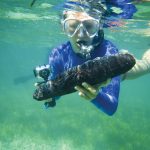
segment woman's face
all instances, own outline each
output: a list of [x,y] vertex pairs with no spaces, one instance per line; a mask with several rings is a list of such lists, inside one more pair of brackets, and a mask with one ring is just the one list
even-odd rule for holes
[[81,44],[87,45],[88,46],[92,44],[93,38],[98,31],[99,27],[99,23],[98,20],[95,19],[88,15],[87,13],[83,12],[67,12],[67,17],[64,22],[64,29],[67,34],[69,37],[72,44],[73,48],[75,52],[79,52],[80,50]]

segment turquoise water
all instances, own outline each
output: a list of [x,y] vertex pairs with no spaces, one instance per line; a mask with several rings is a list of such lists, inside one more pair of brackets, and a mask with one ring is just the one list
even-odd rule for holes
[[[118,109],[114,116],[110,117],[100,111],[90,103],[78,97],[77,93],[64,96],[57,102],[57,106],[52,109],[44,110],[42,102],[38,102],[32,99],[32,95],[34,90],[34,83],[36,80],[33,75],[32,71],[35,66],[46,63],[48,59],[48,54],[51,48],[67,40],[67,37],[63,34],[59,22],[59,18],[56,12],[50,9],[52,5],[58,4],[58,2],[45,0],[43,2],[39,0],[32,9],[29,7],[30,1],[22,0],[1,0],[0,5],[0,88],[0,150],[149,150],[150,136],[150,119],[149,115],[150,111],[150,95],[149,91],[150,87],[150,75],[146,75],[133,81],[124,81],[121,85],[119,104]],[[136,14],[133,19],[126,23],[125,26],[119,29],[109,29],[105,30],[105,37],[115,43],[119,49],[127,49],[134,54],[137,58],[141,58],[142,54],[150,47],[150,18],[149,3],[141,3],[136,6],[140,10]]]

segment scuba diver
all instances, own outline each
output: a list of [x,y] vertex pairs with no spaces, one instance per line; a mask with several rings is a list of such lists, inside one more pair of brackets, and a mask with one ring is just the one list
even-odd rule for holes
[[[64,31],[67,35],[69,37],[69,41],[53,49],[49,57],[50,74],[47,78],[46,82],[48,83],[48,80],[53,80],[56,76],[72,67],[80,65],[89,60],[93,60],[97,57],[110,56],[118,53],[118,50],[114,44],[104,38],[103,26],[106,26],[104,18],[105,15],[110,16],[110,11],[109,13],[110,6],[105,5],[105,1],[93,0],[70,0],[65,2],[61,22]],[[114,77],[101,84],[93,86],[88,83],[84,82],[83,81],[82,86],[77,86],[73,87],[78,91],[79,96],[88,101],[92,103],[99,109],[108,115],[112,115],[116,112],[118,104],[120,85],[121,80],[129,79],[134,78],[138,71],[140,73],[136,76],[143,74],[143,71],[139,71],[139,68],[141,68],[141,64],[145,64],[145,73],[147,73],[147,70],[150,70],[150,66],[146,62],[150,63],[149,59],[146,54],[143,58],[145,62],[138,60],[135,67],[125,74],[121,76]],[[131,18],[134,12],[136,11],[134,6],[131,4],[126,4],[125,6],[121,4],[117,4],[124,11],[120,14],[118,14],[119,17],[122,16],[122,18]],[[54,97],[45,102],[46,108],[56,106],[56,100],[61,97]],[[38,92],[40,92],[36,94],[42,94],[40,85],[37,85]],[[111,2],[116,5],[117,2]],[[111,13],[115,16],[117,14]],[[150,57],[150,52],[148,54]]]

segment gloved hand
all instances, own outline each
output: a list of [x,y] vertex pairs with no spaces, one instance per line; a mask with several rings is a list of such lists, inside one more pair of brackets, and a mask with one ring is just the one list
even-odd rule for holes
[[35,83],[36,89],[34,92],[33,97],[35,99],[39,101],[45,100],[49,98],[48,93],[48,92],[47,88],[48,90],[47,85],[45,82],[40,82],[42,83]]
[[48,95],[43,91],[46,91],[46,83],[45,82],[41,83],[43,82],[39,83],[35,83],[36,90],[35,91],[33,95],[33,98],[37,100],[44,100],[44,105],[46,109],[50,107],[52,107],[56,106],[55,98],[49,98],[45,95]]
[[106,86],[110,81],[110,79],[108,79],[108,80],[100,84],[93,86],[85,82],[82,83],[82,86],[75,86],[75,88],[78,92],[78,95],[84,98],[85,99],[90,101],[94,99],[95,97],[96,99],[96,97],[99,92],[100,88]]

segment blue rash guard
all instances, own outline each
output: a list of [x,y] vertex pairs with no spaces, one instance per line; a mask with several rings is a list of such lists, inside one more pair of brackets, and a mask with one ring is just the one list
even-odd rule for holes
[[[51,73],[49,77],[49,79],[53,79],[59,74],[73,67],[81,64],[88,60],[86,59],[81,57],[73,51],[72,47],[70,42],[66,42],[68,43],[63,44],[57,48],[54,48],[51,52],[50,56],[49,57],[49,64],[51,68]],[[120,76],[118,76],[113,78],[112,78],[110,83],[106,86],[101,88],[96,98],[90,101],[96,106],[96,107],[104,112],[109,115],[113,115],[116,110],[118,105],[118,101],[120,86]],[[91,52],[91,60],[97,57],[102,57],[106,55],[108,56],[112,54],[118,53],[118,50],[110,41],[104,40],[103,41],[95,50]]]

